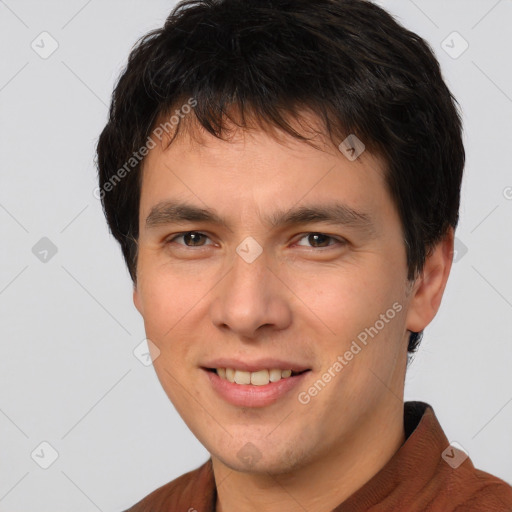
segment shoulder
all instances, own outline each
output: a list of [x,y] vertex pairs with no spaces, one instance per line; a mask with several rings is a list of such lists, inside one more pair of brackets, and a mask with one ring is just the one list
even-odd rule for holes
[[[452,445],[448,445],[448,441],[438,421],[432,408],[428,406],[425,411],[425,417],[429,426],[429,430],[440,442],[439,446],[445,456],[439,457],[436,472],[440,486],[438,490],[444,496],[445,506],[444,510],[452,510],[456,512],[480,512],[484,510],[488,512],[512,512],[512,486],[500,478],[476,468],[469,456],[459,465],[452,466],[448,462],[448,456],[454,455]],[[446,452],[451,447],[451,453]]]
[[[460,450],[456,445],[449,442],[431,406],[422,402],[406,402],[405,407],[404,422],[406,441],[381,473],[380,478],[375,479],[370,489],[373,494],[380,490],[375,488],[386,484],[394,489],[394,498],[403,506],[392,510],[417,510],[433,512],[512,512],[512,487],[506,482],[493,475],[476,468],[468,454]],[[380,498],[389,500],[384,493]]]
[[461,466],[461,467],[453,472],[452,477],[448,486],[448,491],[458,491],[458,507],[454,509],[457,512],[479,512],[483,510],[490,512],[512,512],[512,486],[499,478],[486,472],[477,469],[471,464]]
[[182,509],[186,512],[188,510],[207,510],[209,505],[215,498],[215,486],[210,458],[206,463],[196,469],[184,474],[172,481],[158,488],[124,512],[161,512]]

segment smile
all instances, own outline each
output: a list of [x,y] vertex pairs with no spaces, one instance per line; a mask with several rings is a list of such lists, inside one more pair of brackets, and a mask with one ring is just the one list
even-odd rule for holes
[[282,379],[290,378],[293,375],[297,375],[303,372],[294,372],[290,369],[285,370],[277,369],[264,369],[252,372],[230,368],[216,368],[215,371],[220,378],[232,383],[243,385],[250,385],[260,386],[269,384],[271,382],[276,382]]

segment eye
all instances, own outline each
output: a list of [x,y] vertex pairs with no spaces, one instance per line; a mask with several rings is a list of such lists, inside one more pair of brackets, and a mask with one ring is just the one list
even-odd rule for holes
[[180,233],[167,240],[166,243],[170,243],[182,238],[184,243],[178,243],[178,245],[183,245],[186,247],[204,247],[206,244],[200,243],[202,238],[203,240],[209,238],[205,234],[195,231],[190,231],[188,232]]
[[[347,242],[337,239],[331,236],[321,233],[313,232],[315,233],[309,233],[303,236],[300,240],[307,239],[311,243],[313,247],[328,247],[334,245],[343,245]],[[337,243],[325,243],[331,241],[338,242]],[[305,245],[299,243],[297,245]]]
[[[212,244],[203,243],[210,238],[204,233],[193,231],[189,231],[174,235],[166,241],[167,244],[175,242],[179,245],[187,247],[204,247]],[[308,246],[307,244],[299,243],[303,240],[307,240],[310,244],[309,247],[318,248],[326,248],[335,245],[343,245],[347,243],[344,240],[335,238],[329,235],[327,235],[322,233],[315,232],[311,233],[307,233],[301,237],[297,245],[301,246]],[[179,242],[180,238],[183,242]]]

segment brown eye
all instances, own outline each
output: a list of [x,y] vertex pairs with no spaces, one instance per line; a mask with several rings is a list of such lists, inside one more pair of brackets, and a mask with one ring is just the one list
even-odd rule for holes
[[[337,241],[338,245],[343,243],[343,242],[323,233],[309,233],[305,235],[299,240],[307,240],[311,247],[317,247],[319,248],[328,247],[336,244]],[[333,240],[335,243],[328,243]],[[305,245],[300,243],[297,245]]]
[[175,236],[168,241],[168,243],[173,242],[181,238],[184,243],[178,243],[179,245],[183,245],[187,247],[202,247],[206,245],[200,241],[209,238],[204,234],[199,232],[193,231],[188,232],[182,233]]

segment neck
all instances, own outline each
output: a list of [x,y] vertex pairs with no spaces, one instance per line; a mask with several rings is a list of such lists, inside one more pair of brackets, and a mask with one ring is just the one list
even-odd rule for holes
[[281,512],[287,510],[303,509],[312,512],[329,512],[343,502],[373,477],[392,457],[405,441],[403,421],[403,403],[395,400],[378,412],[374,410],[368,419],[351,438],[342,440],[339,445],[320,455],[309,463],[289,473],[276,475],[243,473],[231,470],[217,458],[212,456],[213,470],[217,484],[216,512],[258,512],[262,510],[269,512]]

